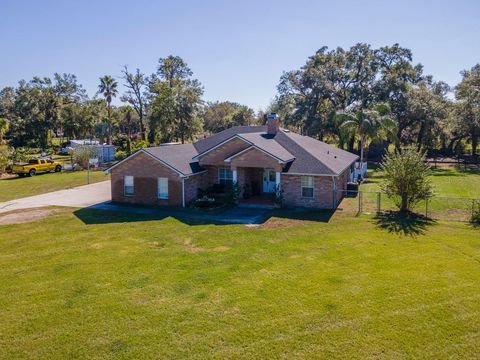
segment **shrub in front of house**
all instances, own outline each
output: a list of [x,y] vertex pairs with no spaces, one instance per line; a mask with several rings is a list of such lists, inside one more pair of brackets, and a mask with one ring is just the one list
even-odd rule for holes
[[202,208],[211,208],[216,207],[219,205],[217,201],[213,197],[209,197],[206,195],[204,195],[204,196],[195,200],[194,205],[195,207]]

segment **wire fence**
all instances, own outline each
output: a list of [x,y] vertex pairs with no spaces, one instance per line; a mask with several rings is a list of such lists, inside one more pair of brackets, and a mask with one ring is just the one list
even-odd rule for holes
[[[420,214],[432,219],[458,221],[466,222],[470,221],[476,208],[480,203],[480,199],[464,198],[440,197],[435,196],[427,200],[423,200],[417,203],[411,210],[416,213]],[[337,190],[333,198],[339,199],[336,205],[338,205],[338,210],[355,214],[376,214],[385,212],[399,210],[393,200],[387,197],[386,194],[380,192],[362,191]]]

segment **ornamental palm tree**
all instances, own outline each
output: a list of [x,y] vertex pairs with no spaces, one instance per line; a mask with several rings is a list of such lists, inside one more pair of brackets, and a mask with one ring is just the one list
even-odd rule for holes
[[389,110],[388,106],[383,104],[379,104],[369,109],[358,109],[351,111],[347,111],[337,112],[337,116],[341,117],[341,127],[347,129],[360,138],[360,161],[363,165],[364,155],[364,150],[372,140],[378,140],[387,138],[391,140],[395,139],[396,122],[388,115]]
[[118,83],[110,75],[106,75],[100,78],[100,83],[98,89],[98,94],[101,93],[105,99],[107,106],[108,130],[108,144],[111,145],[112,143],[112,109],[111,104],[112,98],[117,96],[118,90]]

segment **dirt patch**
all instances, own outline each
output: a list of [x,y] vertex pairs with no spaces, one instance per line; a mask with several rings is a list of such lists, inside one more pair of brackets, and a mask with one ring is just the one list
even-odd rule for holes
[[215,248],[214,247],[213,251],[218,252],[224,252],[229,250],[230,248],[231,247],[223,246],[219,246]]
[[0,215],[0,225],[18,224],[25,223],[34,222],[42,219],[57,213],[61,210],[57,209],[45,208],[39,208],[37,209],[23,210],[15,212],[4,214],[6,215]]
[[310,221],[304,220],[290,219],[282,218],[270,218],[264,223],[259,226],[262,228],[274,229],[283,228],[287,228],[304,225],[308,223],[310,223]]
[[2,180],[14,178],[18,177],[19,176],[15,174],[3,173],[1,174],[0,175],[0,180]]
[[205,251],[205,249],[200,247],[195,246],[197,245],[192,244],[192,240],[189,238],[188,238],[184,240],[183,245],[185,246],[185,250],[190,253],[197,253]]

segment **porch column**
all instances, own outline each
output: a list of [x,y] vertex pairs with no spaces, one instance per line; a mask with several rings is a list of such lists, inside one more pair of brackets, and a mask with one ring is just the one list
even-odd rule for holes
[[280,172],[276,172],[276,176],[275,183],[277,189],[280,185],[281,181],[281,174]]
[[232,170],[232,179],[234,184],[238,182],[237,170],[238,169],[234,168]]

